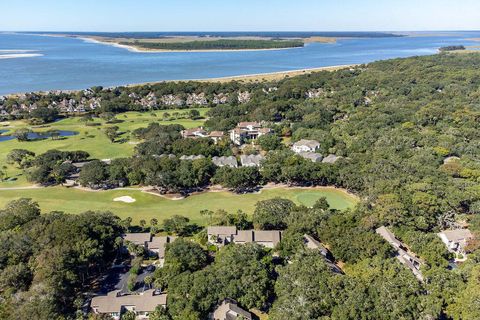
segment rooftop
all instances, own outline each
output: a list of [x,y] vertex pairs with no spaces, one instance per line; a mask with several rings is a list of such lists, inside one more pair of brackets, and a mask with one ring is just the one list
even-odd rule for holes
[[252,316],[250,312],[246,311],[238,306],[236,302],[232,300],[226,299],[218,306],[213,315],[213,319],[217,320],[234,320],[238,318],[238,317],[242,317],[247,320],[251,320]]
[[207,233],[209,234],[222,235],[226,235],[230,236],[236,234],[237,232],[237,228],[234,226],[209,226],[207,229]]
[[458,229],[456,230],[446,230],[441,232],[440,235],[444,235],[447,240],[451,242],[459,242],[464,240],[471,239],[473,238],[473,234],[467,229]]
[[155,290],[146,290],[143,294],[133,295],[120,295],[118,290],[110,292],[105,296],[97,296],[92,298],[91,307],[95,309],[96,312],[101,313],[106,313],[121,312],[122,307],[127,306],[134,306],[136,312],[153,312],[158,305],[166,305],[167,301],[167,294],[155,294]]
[[302,139],[295,143],[294,142],[294,146],[298,146],[298,147],[302,146],[306,146],[313,149],[320,147],[320,143],[318,141],[314,140],[310,140]]
[[152,237],[150,233],[127,233],[123,235],[123,239],[126,241],[128,241],[136,244],[140,244],[142,245],[146,243],[144,242],[150,242],[151,238]]

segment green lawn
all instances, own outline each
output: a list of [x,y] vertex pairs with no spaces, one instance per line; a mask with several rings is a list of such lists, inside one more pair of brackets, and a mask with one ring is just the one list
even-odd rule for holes
[[[62,187],[54,187],[50,188],[22,190],[0,190],[0,208],[10,201],[22,197],[31,198],[39,203],[43,212],[57,210],[75,214],[88,210],[109,210],[123,218],[131,216],[135,224],[141,219],[148,221],[152,218],[156,218],[160,221],[173,215],[178,214],[189,217],[192,221],[201,224],[205,222],[199,212],[204,209],[215,210],[224,209],[230,212],[235,212],[240,209],[251,214],[257,201],[279,197],[290,199],[299,204],[310,206],[321,197],[325,196],[332,207],[338,209],[345,209],[353,207],[357,201],[355,197],[341,190],[331,188],[311,189],[268,189],[256,194],[237,195],[227,192],[212,192],[191,196],[182,200],[170,200],[157,196],[133,190],[120,190],[92,192],[75,189],[69,189]],[[113,199],[122,196],[131,196],[137,201],[129,204],[120,202],[114,202]]]
[[[122,120],[122,123],[114,124],[119,127],[119,131],[124,132],[121,138],[125,138],[129,142],[121,143],[112,143],[108,140],[103,131],[104,127],[111,126],[100,120],[96,119],[97,126],[87,126],[81,122],[79,117],[68,118],[39,128],[30,126],[23,121],[13,121],[0,124],[0,129],[14,131],[21,128],[29,128],[37,132],[46,131],[53,129],[72,131],[80,132],[78,135],[69,137],[59,140],[49,140],[21,142],[14,140],[0,142],[0,168],[6,165],[6,156],[13,149],[26,149],[39,154],[51,149],[56,149],[66,151],[80,150],[88,152],[93,158],[104,159],[109,159],[132,156],[136,141],[130,136],[130,132],[138,128],[147,126],[152,122],[157,122],[161,124],[180,124],[187,128],[191,128],[202,125],[205,120],[196,120],[182,119],[167,121],[162,121],[162,116],[165,111],[172,115],[174,112],[185,112],[185,110],[166,110],[164,111],[155,111],[153,116],[151,112],[129,112],[117,115],[117,119]],[[11,177],[17,177],[18,181],[8,182],[0,182],[0,187],[10,187],[25,186],[29,184],[25,179],[21,171],[11,166],[7,166],[7,174]],[[208,110],[202,107],[199,111],[203,117]],[[3,134],[8,135],[8,132]]]

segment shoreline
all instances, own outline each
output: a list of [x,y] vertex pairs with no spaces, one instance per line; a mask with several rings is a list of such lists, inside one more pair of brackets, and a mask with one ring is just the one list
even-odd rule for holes
[[347,65],[342,65],[318,67],[314,67],[310,68],[281,71],[262,73],[220,77],[210,78],[188,79],[164,80],[149,82],[136,83],[111,87],[108,88],[111,88],[123,86],[126,87],[135,87],[147,85],[152,85],[171,82],[187,82],[191,81],[206,82],[219,82],[242,81],[256,81],[263,80],[263,78],[271,78],[264,81],[274,81],[283,78],[287,77],[291,77],[319,72],[326,71],[332,72],[344,69],[357,67],[361,65],[368,65],[366,64],[349,64]]

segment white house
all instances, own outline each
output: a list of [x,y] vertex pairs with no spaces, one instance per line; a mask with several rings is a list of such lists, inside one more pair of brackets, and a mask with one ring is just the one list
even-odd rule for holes
[[318,141],[314,140],[307,140],[303,139],[293,144],[292,148],[292,152],[293,151],[297,153],[310,152],[314,153],[315,152],[320,148],[320,144]]
[[465,248],[468,243],[468,241],[474,238],[473,234],[467,229],[458,229],[456,230],[446,230],[439,233],[438,235],[447,247],[449,251],[458,255],[465,255]]
[[263,128],[261,124],[257,122],[240,122],[237,127],[230,131],[230,138],[233,143],[237,145],[241,145],[247,140],[255,140],[264,135],[271,133],[273,131],[269,128]]

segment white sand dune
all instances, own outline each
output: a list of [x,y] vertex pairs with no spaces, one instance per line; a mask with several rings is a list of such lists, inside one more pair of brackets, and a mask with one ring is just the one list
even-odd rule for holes
[[121,196],[123,197],[118,197],[113,199],[114,202],[121,202],[128,203],[132,203],[136,201],[137,200],[129,196]]

